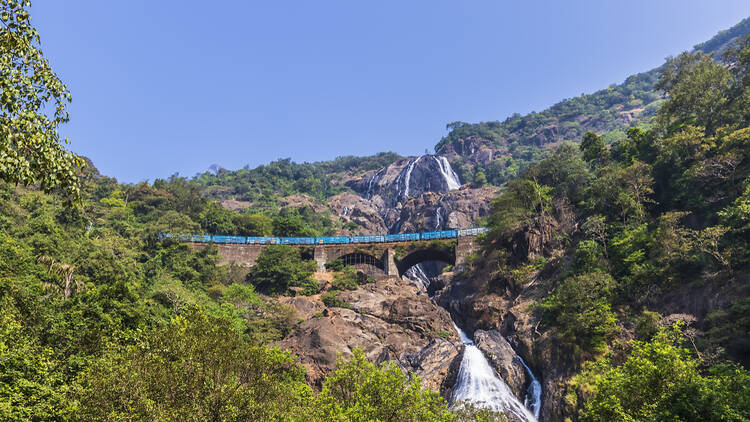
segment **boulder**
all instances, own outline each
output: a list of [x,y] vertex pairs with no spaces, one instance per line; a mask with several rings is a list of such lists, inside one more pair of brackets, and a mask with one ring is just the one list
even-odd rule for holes
[[412,372],[421,378],[423,387],[439,392],[447,400],[455,382],[461,362],[464,347],[460,340],[434,339],[418,352],[411,354],[405,354],[401,360],[403,369]]
[[476,330],[474,334],[474,341],[478,348],[483,351],[491,364],[497,371],[500,376],[509,386],[515,395],[522,401],[526,393],[527,388],[531,381],[512,347],[499,331],[495,330],[483,331],[485,330]]
[[[316,388],[320,388],[326,374],[334,369],[339,355],[346,359],[354,348],[362,349],[368,358],[375,363],[393,359],[401,368],[417,368],[416,373],[426,375],[431,385],[440,386],[449,372],[450,362],[440,363],[437,353],[445,357],[456,358],[451,350],[460,347],[448,313],[423,294],[417,296],[417,289],[408,281],[396,277],[361,286],[356,290],[337,293],[337,297],[350,305],[353,309],[339,308],[327,308],[317,316],[302,323],[285,338],[274,344],[298,355],[301,364],[307,368],[307,381]],[[299,298],[288,298],[288,303],[310,313],[315,307]],[[445,344],[424,349],[435,340],[449,341]],[[414,355],[429,358],[423,366]]]

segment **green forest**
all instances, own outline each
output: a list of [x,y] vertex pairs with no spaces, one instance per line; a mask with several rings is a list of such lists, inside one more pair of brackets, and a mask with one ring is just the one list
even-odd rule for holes
[[[546,294],[536,300],[536,310],[542,317],[542,326],[555,334],[564,364],[581,369],[569,384],[567,402],[571,412],[586,421],[641,421],[664,420],[696,421],[745,420],[750,416],[750,360],[750,286],[748,280],[750,257],[750,174],[750,37],[724,53],[722,64],[701,53],[681,55],[667,62],[656,86],[670,96],[657,113],[650,129],[629,128],[626,138],[607,146],[604,138],[592,132],[585,133],[580,144],[563,144],[517,179],[508,182],[503,193],[494,201],[489,223],[491,230],[485,242],[484,263],[502,274],[501,279],[518,289],[528,282],[530,271],[539,269]],[[688,317],[665,322],[659,312],[687,300],[676,291],[698,296],[718,291],[725,303],[697,324]],[[548,239],[536,257],[515,253],[520,235],[534,231]]]
[[[124,184],[99,173],[93,163],[68,151],[57,129],[68,120],[69,91],[44,57],[25,1],[1,0],[0,13],[8,26],[0,30],[0,375],[0,421],[502,421],[504,416],[468,405],[452,410],[444,398],[392,363],[373,364],[357,349],[350,360],[341,359],[317,391],[305,382],[305,369],[291,353],[272,346],[301,323],[293,308],[279,302],[277,295],[320,293],[311,262],[291,247],[266,248],[250,273],[233,265],[222,265],[215,245],[197,251],[159,233],[216,233],[247,236],[310,236],[336,234],[341,229],[333,218],[310,207],[278,208],[279,198],[300,192],[320,201],[348,189],[332,182],[331,173],[358,173],[381,168],[400,158],[393,152],[306,165],[281,160],[253,169],[208,172],[191,179],[175,176],[150,183]],[[441,144],[473,135],[498,143],[512,139],[528,162],[503,175],[488,172],[487,178],[504,187],[493,202],[481,253],[473,257],[468,272],[493,271],[492,281],[521,292],[535,273],[548,294],[537,296],[533,311],[542,318],[539,329],[554,333],[561,362],[575,371],[566,388],[566,414],[583,421],[750,421],[750,112],[750,36],[722,51],[720,61],[700,52],[673,57],[657,71],[634,76],[621,85],[557,105],[544,113],[512,117],[502,123],[456,124]],[[527,139],[550,116],[561,119],[576,113],[594,114],[606,130],[586,131],[572,125],[561,135],[567,140],[543,155]],[[720,293],[723,301],[702,321],[683,320],[665,321],[660,312],[680,302],[682,291],[697,295]],[[644,125],[631,127],[614,137],[613,108],[618,104],[646,108]],[[332,262],[335,290],[353,289],[370,282],[339,262]],[[231,187],[237,198],[254,204],[242,213],[220,207],[216,187]],[[517,252],[518,239],[528,232],[544,233],[545,241],[534,256]],[[333,292],[322,298],[329,307],[347,307]]]

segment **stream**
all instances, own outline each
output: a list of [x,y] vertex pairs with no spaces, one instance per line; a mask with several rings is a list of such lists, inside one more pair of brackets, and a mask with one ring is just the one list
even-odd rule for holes
[[[457,378],[450,399],[451,406],[461,402],[469,402],[477,406],[508,413],[514,421],[527,422],[536,422],[540,414],[542,389],[540,383],[525,362],[519,355],[515,355],[526,371],[531,381],[524,398],[523,403],[515,396],[510,388],[491,366],[484,354],[475,344],[473,340],[453,322],[453,325],[465,347]],[[432,282],[420,263],[408,270],[406,276],[421,283],[426,290]]]
[[524,401],[531,404],[531,411],[514,396],[509,386],[501,379],[490,365],[483,353],[474,343],[454,322],[454,326],[464,344],[465,348],[458,375],[450,400],[452,405],[464,401],[497,411],[509,413],[516,421],[535,422],[539,411],[541,390],[539,382],[531,374],[532,380],[530,391],[536,382],[537,388],[533,396]]

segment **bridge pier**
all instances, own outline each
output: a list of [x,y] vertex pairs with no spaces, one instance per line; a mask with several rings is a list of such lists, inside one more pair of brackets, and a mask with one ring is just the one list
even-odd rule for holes
[[396,264],[395,257],[395,250],[391,249],[392,248],[387,248],[385,252],[383,257],[384,271],[386,275],[393,276],[399,276],[398,268]]
[[314,259],[317,264],[317,272],[326,272],[325,264],[328,263],[326,250],[324,246],[314,246]]
[[454,271],[459,272],[463,271],[465,267],[466,261],[467,256],[468,256],[479,251],[479,247],[474,240],[475,238],[474,236],[468,237],[459,237],[456,245],[455,252],[455,262]]

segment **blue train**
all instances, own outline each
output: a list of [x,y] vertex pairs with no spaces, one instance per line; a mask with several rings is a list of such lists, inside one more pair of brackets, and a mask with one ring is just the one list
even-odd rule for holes
[[234,244],[273,245],[279,244],[292,245],[350,244],[369,243],[403,242],[424,240],[445,239],[467,236],[475,236],[488,232],[486,227],[455,230],[451,230],[417,233],[403,233],[379,235],[337,236],[303,237],[255,237],[212,235],[174,235],[167,233],[160,233],[158,238],[175,238],[180,241],[201,243]]

